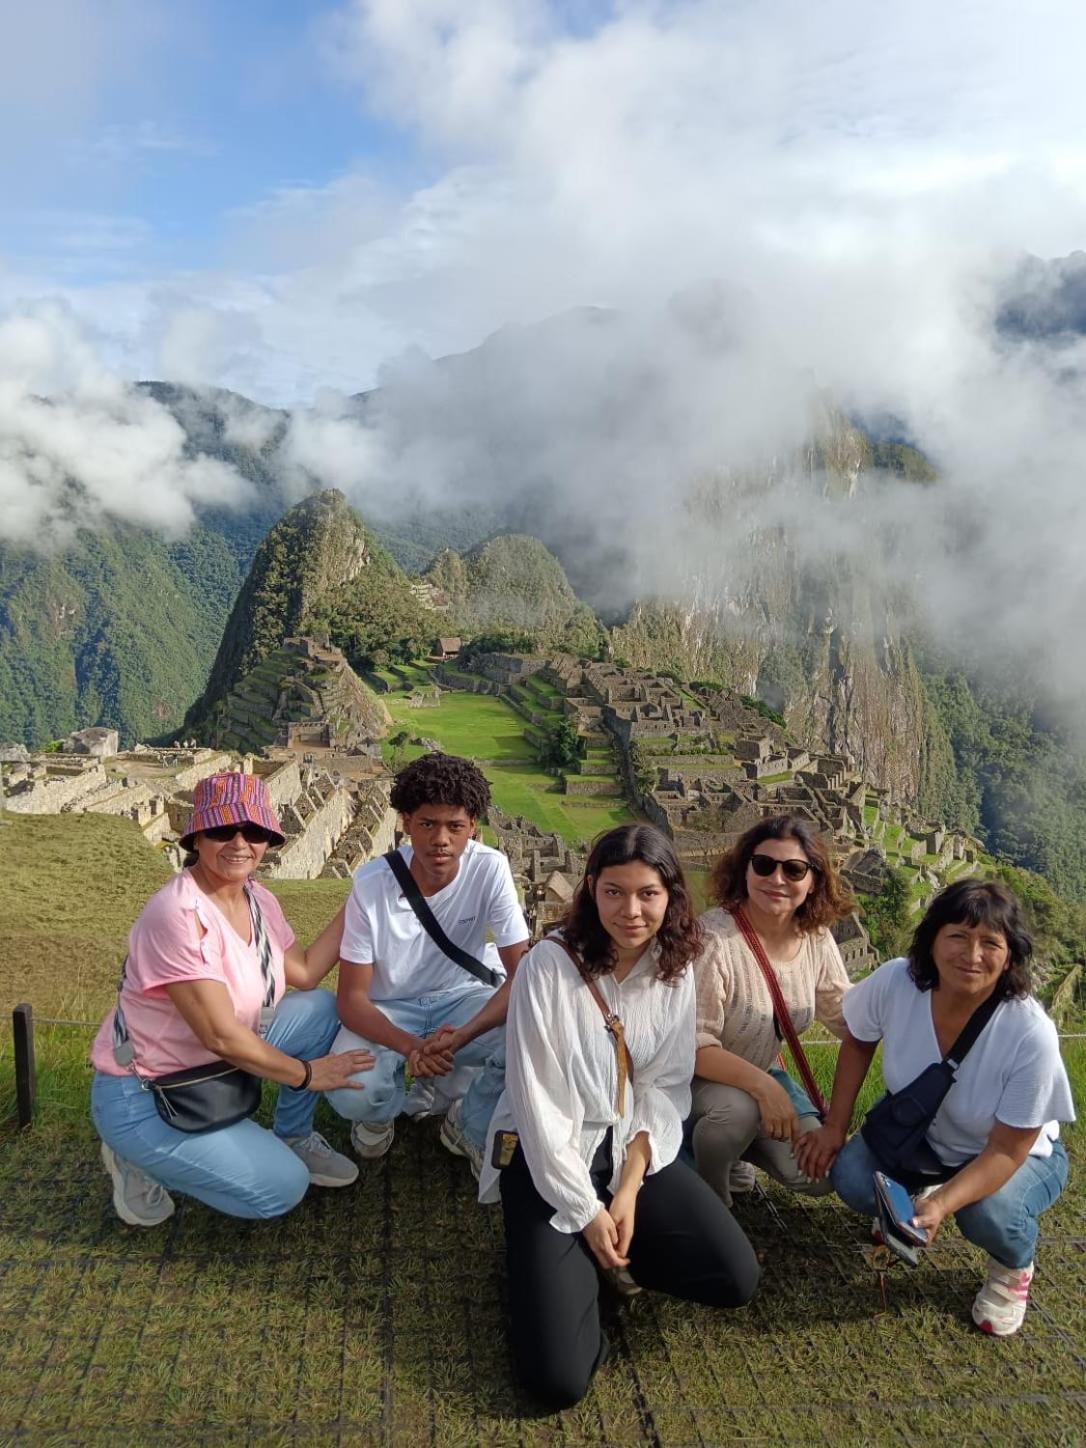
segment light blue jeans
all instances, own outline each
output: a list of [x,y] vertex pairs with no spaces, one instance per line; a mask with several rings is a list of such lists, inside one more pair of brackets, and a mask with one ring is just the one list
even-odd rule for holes
[[[1064,1145],[1057,1139],[1048,1158],[1030,1156],[998,1191],[957,1211],[954,1215],[962,1235],[1008,1268],[1018,1269],[1028,1266],[1034,1259],[1039,1230],[1038,1217],[1057,1200],[1067,1181],[1068,1161]],[[834,1189],[847,1205],[869,1217],[877,1215],[872,1175],[880,1166],[858,1131],[846,1144],[834,1162],[830,1175]]]
[[[504,1087],[505,1057],[505,1031],[502,1025],[479,1036],[456,1053],[456,1066],[450,1077],[436,1078],[437,1087],[442,1096],[456,1095],[455,1087],[470,1079],[463,1094],[459,1121],[466,1136],[482,1149],[492,1114]],[[377,1058],[373,1069],[351,1078],[363,1085],[361,1091],[344,1088],[327,1092],[327,1098],[334,1111],[349,1121],[378,1125],[392,1121],[403,1111],[406,1098],[404,1074],[406,1058],[394,1049],[368,1042],[344,1026],[331,1049],[336,1053],[352,1049],[368,1049]],[[414,999],[373,1002],[395,1026],[418,1037],[426,1037],[443,1025],[463,1026],[479,1012],[495,992],[481,983]]]
[[[307,1168],[281,1138],[308,1135],[319,1093],[280,1086],[273,1127],[270,1132],[249,1119],[206,1133],[184,1133],[168,1125],[157,1112],[152,1091],[143,1089],[135,1075],[115,1076],[97,1071],[92,1085],[91,1114],[98,1133],[119,1158],[133,1164],[168,1190],[182,1192],[229,1216],[262,1219],[282,1215],[298,1204],[310,1184]],[[340,1026],[334,996],[324,989],[288,993],[281,1001],[265,1035],[267,1042],[295,1059],[311,1059],[327,1055]]]

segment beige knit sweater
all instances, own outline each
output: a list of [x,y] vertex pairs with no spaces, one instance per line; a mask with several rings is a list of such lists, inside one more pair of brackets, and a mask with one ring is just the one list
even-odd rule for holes
[[[760,969],[730,913],[717,907],[701,916],[706,935],[703,951],[694,965],[697,1011],[697,1047],[720,1045],[762,1070],[770,1069],[781,1047],[774,1030],[772,1000]],[[841,1011],[841,1000],[850,983],[837,946],[829,930],[822,929],[803,936],[800,950],[792,961],[782,962],[770,958],[796,1030],[801,1035],[816,1018],[841,1039],[847,1033]]]

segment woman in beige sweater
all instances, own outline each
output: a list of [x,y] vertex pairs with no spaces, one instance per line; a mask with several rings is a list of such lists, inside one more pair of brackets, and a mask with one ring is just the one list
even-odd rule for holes
[[697,1049],[693,1087],[692,1144],[698,1171],[730,1206],[733,1192],[751,1189],[756,1165],[793,1190],[822,1195],[828,1183],[811,1181],[799,1170],[792,1147],[800,1137],[820,1124],[808,1095],[777,1066],[781,1042],[770,991],[754,953],[745,941],[735,913],[741,911],[758,937],[776,977],[796,1031],[800,1036],[816,1018],[842,1039],[845,1034],[840,1002],[850,983],[829,927],[855,907],[837,878],[825,845],[808,820],[780,815],[753,826],[716,864],[711,883],[718,906],[701,917],[707,941],[694,968],[697,1003]]

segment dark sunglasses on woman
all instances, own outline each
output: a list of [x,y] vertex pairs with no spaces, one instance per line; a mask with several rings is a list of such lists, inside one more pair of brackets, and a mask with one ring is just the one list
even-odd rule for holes
[[247,822],[243,824],[230,824],[206,828],[201,833],[216,843],[226,843],[240,833],[246,842],[251,844],[270,843],[272,835],[262,827],[254,823]]
[[779,866],[786,881],[795,883],[804,880],[814,867],[809,862],[793,858],[782,860],[764,853],[753,853],[750,859],[750,866],[757,876],[765,878],[772,876]]

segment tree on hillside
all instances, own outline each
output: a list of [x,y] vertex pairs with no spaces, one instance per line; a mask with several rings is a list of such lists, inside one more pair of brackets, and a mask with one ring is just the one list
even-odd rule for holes
[[874,949],[881,960],[889,959],[904,950],[910,918],[910,883],[908,875],[899,868],[890,868],[880,894],[861,896],[861,913]]
[[486,653],[533,653],[537,644],[533,635],[523,630],[509,629],[488,632],[475,637],[463,646],[458,657],[462,663]]
[[545,738],[540,748],[540,761],[545,768],[562,769],[574,768],[582,756],[584,745],[572,720],[567,716],[563,716],[560,720],[548,726]]

